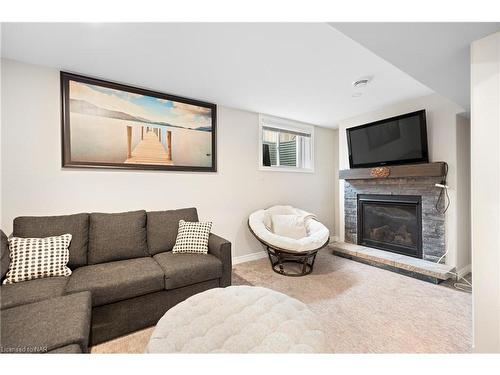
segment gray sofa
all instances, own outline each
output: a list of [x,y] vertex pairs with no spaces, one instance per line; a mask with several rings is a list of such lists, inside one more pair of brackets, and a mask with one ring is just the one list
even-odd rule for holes
[[[175,254],[171,252],[176,240],[179,220],[198,221],[196,208],[150,212],[142,211],[109,214],[98,213],[43,217],[19,217],[14,220],[13,237],[44,237],[71,233],[73,237],[69,248],[70,258],[68,265],[72,270],[71,276],[40,279],[0,286],[0,321],[1,327],[0,346],[2,352],[37,352],[70,353],[88,352],[88,347],[155,324],[167,310],[190,296],[211,288],[230,286],[231,282],[231,243],[211,233],[209,239],[209,254]],[[2,232],[1,275],[2,281],[8,269],[9,260],[7,236]]]

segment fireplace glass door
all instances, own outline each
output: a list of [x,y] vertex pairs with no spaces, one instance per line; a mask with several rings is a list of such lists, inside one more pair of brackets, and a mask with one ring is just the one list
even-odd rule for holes
[[421,196],[401,195],[373,195],[358,195],[358,244],[385,250],[418,258],[422,258],[422,233],[421,200]]

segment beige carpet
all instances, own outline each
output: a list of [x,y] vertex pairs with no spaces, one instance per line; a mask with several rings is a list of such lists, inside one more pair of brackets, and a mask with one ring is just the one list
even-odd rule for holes
[[[285,293],[306,303],[322,320],[334,352],[341,353],[462,353],[470,351],[472,326],[471,295],[454,289],[449,284],[435,285],[332,255],[330,249],[324,249],[318,254],[314,271],[311,275],[297,278],[285,277],[272,272],[267,259],[263,259],[236,265],[233,271],[233,285],[256,285],[270,288]],[[92,347],[92,353],[142,353],[154,328],[150,328]]]

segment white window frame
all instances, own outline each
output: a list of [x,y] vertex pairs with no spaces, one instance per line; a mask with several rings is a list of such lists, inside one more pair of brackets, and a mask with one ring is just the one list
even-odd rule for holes
[[[286,119],[260,114],[259,117],[259,131],[258,135],[259,139],[258,143],[259,149],[258,156],[258,169],[262,171],[287,172],[314,173],[315,163],[315,149],[314,126]],[[310,134],[311,142],[311,168],[304,168],[285,166],[262,166],[263,152],[263,127],[266,125],[285,131],[300,132]],[[298,161],[298,154],[297,159]]]

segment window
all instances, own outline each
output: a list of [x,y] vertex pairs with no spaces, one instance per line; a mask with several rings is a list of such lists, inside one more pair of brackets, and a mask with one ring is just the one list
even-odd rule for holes
[[261,170],[296,171],[311,172],[314,170],[313,147],[314,145],[314,127],[312,126],[291,121],[267,116],[260,116],[259,166]]

